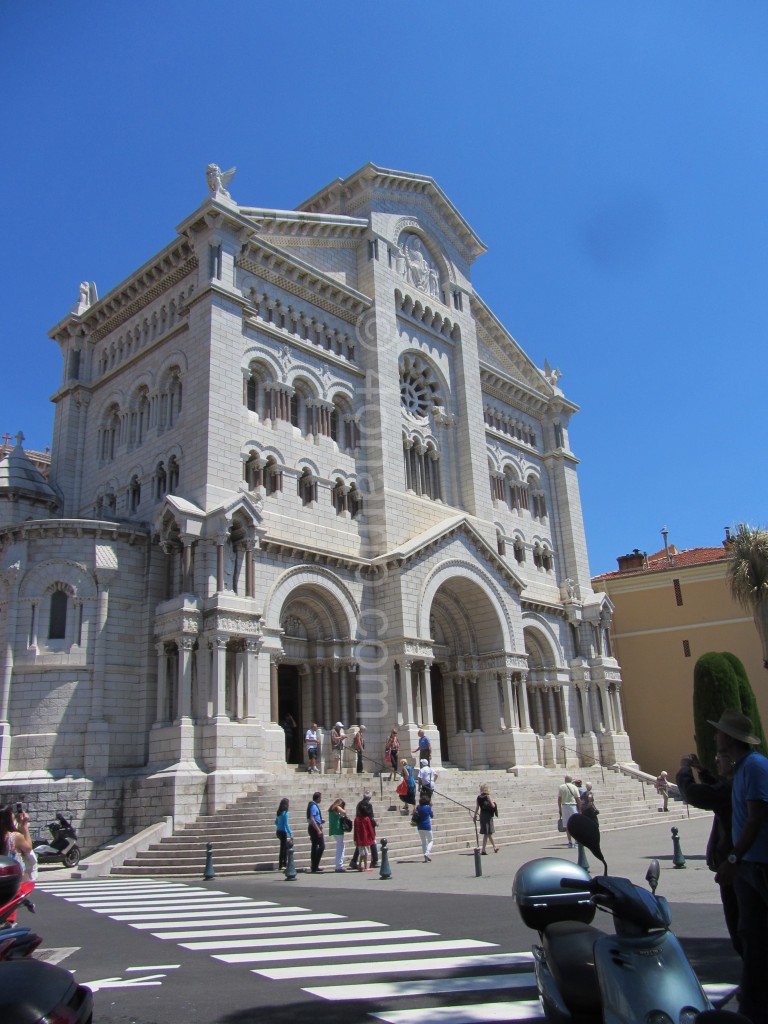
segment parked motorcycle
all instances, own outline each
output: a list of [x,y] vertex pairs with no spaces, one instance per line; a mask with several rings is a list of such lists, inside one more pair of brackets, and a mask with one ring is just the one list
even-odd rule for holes
[[[540,942],[532,947],[537,983],[546,1019],[554,1024],[692,1024],[700,1013],[713,1014],[717,1008],[709,1001],[671,928],[671,911],[665,898],[655,894],[660,872],[658,860],[652,860],[646,875],[650,892],[624,878],[609,875],[600,846],[600,832],[593,820],[577,815],[570,818],[568,828],[573,839],[588,849],[604,866],[604,874],[593,878],[577,864],[558,858],[541,858],[522,865],[513,880],[513,898],[524,923],[539,933]],[[613,915],[615,935],[598,930],[591,923],[598,908]],[[720,1011],[715,1019],[738,1021],[738,1015]]]
[[48,823],[48,828],[52,837],[50,841],[40,839],[33,841],[33,848],[39,863],[49,863],[61,861],[65,867],[73,868],[80,862],[81,852],[77,842],[77,832],[70,822],[58,811],[54,821]]

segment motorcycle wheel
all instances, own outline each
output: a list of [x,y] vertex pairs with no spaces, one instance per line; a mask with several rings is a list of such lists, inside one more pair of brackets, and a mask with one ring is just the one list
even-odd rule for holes
[[63,864],[68,868],[73,868],[80,862],[81,854],[79,847],[75,845],[63,856]]

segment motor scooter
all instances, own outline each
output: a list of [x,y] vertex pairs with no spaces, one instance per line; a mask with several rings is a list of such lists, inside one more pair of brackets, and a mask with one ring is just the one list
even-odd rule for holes
[[30,881],[22,881],[22,867],[15,858],[3,855],[0,859],[0,961],[23,958],[31,955],[43,939],[27,927],[17,926],[15,919],[16,911],[22,905],[33,914],[36,908],[28,897],[34,888],[34,883]]
[[48,863],[61,861],[65,867],[73,868],[80,862],[81,852],[77,842],[77,832],[70,822],[58,811],[54,821],[48,823],[48,828],[52,837],[51,841],[40,839],[33,841],[33,849],[39,863]]
[[[541,858],[521,865],[513,880],[513,895],[523,922],[538,932],[541,941],[532,947],[537,985],[546,1018],[552,1024],[692,1024],[700,1014],[707,1012],[707,1019],[744,1019],[719,1009],[707,997],[671,928],[671,911],[665,898],[655,894],[660,872],[658,860],[652,860],[646,875],[650,892],[624,878],[609,875],[600,846],[599,828],[593,820],[576,814],[567,822],[571,838],[588,849],[604,866],[604,875],[592,878],[580,865],[558,858]],[[591,925],[598,908],[612,914],[615,934],[607,933]]]
[[31,955],[43,939],[29,929],[8,925],[8,917],[21,905],[26,905],[31,912],[35,910],[28,897],[34,883],[22,881],[22,867],[13,857],[0,856],[0,1020],[5,1024],[92,1024],[93,1012],[93,996],[90,989],[77,983],[69,972],[61,967],[34,959]]

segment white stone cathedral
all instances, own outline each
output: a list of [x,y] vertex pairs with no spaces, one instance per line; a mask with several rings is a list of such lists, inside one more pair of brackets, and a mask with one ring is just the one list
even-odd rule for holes
[[[289,211],[240,206],[227,191],[230,175],[208,167],[209,197],[179,227],[168,245],[102,298],[85,282],[73,310],[51,331],[64,360],[48,478],[17,442],[0,461],[0,795],[61,790],[98,826],[92,840],[172,814],[178,822],[231,801],[261,778],[302,760],[306,728],[366,724],[367,753],[380,762],[389,728],[398,727],[403,750],[415,749],[419,727],[430,737],[436,762],[461,768],[528,771],[590,759],[632,760],[621,712],[619,669],[607,642],[611,602],[591,588],[576,469],[567,427],[576,406],[564,397],[556,370],[537,368],[472,288],[472,265],[486,248],[432,178],[368,165]],[[281,725],[295,721],[293,742]]]

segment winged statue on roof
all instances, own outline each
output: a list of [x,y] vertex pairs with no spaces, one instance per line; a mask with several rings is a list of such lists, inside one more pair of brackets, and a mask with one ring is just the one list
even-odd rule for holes
[[206,173],[207,184],[212,196],[217,196],[231,199],[227,186],[236,173],[236,166],[223,173],[221,169],[216,163],[212,163],[207,166]]

